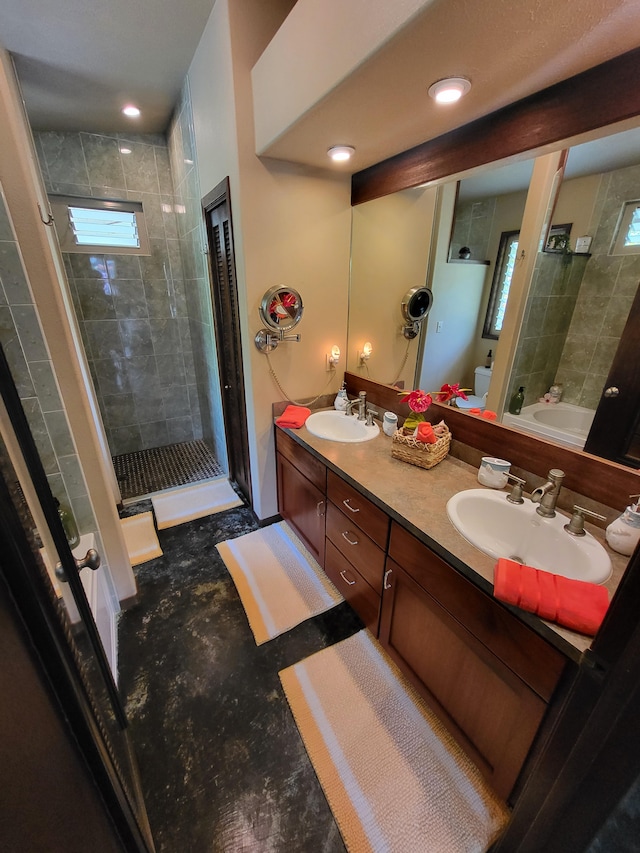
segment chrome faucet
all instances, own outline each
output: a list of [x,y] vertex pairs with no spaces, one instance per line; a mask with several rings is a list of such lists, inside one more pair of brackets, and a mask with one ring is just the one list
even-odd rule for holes
[[559,469],[551,469],[548,474],[548,480],[544,485],[533,490],[530,497],[532,502],[541,504],[535,510],[540,516],[550,518],[555,516],[556,505],[565,473]]
[[365,421],[367,416],[366,395],[366,391],[360,391],[357,399],[347,401],[344,414],[348,416],[353,414],[353,408],[358,405],[358,420]]
[[362,421],[366,420],[366,391],[359,391],[358,410],[358,420]]

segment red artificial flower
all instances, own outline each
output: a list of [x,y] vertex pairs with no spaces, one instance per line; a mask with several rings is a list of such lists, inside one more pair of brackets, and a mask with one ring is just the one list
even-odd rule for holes
[[411,410],[417,413],[422,413],[426,411],[433,401],[431,395],[419,390],[414,390],[401,399],[402,403],[407,402]]
[[441,386],[440,392],[436,393],[436,401],[442,403],[446,402],[455,397],[459,397],[465,400],[468,399],[464,389],[460,389],[459,383],[451,384],[446,383]]

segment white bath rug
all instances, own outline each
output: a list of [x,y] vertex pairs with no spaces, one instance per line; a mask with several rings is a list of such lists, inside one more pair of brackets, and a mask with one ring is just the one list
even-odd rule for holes
[[122,528],[128,553],[133,567],[137,565],[157,557],[162,556],[163,552],[159,543],[153,521],[153,515],[150,511],[119,520]]
[[214,480],[175,489],[153,496],[151,500],[155,513],[158,529],[163,529],[174,526],[234,507],[240,506],[244,503],[238,497],[226,478]]

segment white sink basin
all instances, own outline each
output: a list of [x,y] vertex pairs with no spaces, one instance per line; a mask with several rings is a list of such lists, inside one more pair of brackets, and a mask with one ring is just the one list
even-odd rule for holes
[[572,536],[563,529],[569,519],[559,513],[553,518],[543,518],[536,513],[536,505],[526,498],[524,504],[513,504],[506,500],[506,493],[481,489],[471,489],[456,494],[447,502],[447,513],[453,525],[466,540],[489,556],[495,558],[505,557],[530,566],[570,578],[600,584],[606,582],[611,574],[611,561],[605,550],[595,538],[588,533],[581,537]]
[[354,443],[367,441],[376,437],[379,433],[379,427],[375,424],[371,426],[367,426],[365,421],[359,421],[356,415],[350,415],[334,410],[326,410],[311,414],[306,420],[305,425],[309,432],[318,437],[333,441]]

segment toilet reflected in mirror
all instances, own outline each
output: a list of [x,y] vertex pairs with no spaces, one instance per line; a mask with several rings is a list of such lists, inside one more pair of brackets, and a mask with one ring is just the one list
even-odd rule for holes
[[486,405],[486,401],[492,374],[492,368],[479,365],[475,368],[474,375],[474,384],[473,393],[469,393],[466,400],[459,398],[456,399],[456,404],[458,408],[465,409],[477,408],[484,411]]

